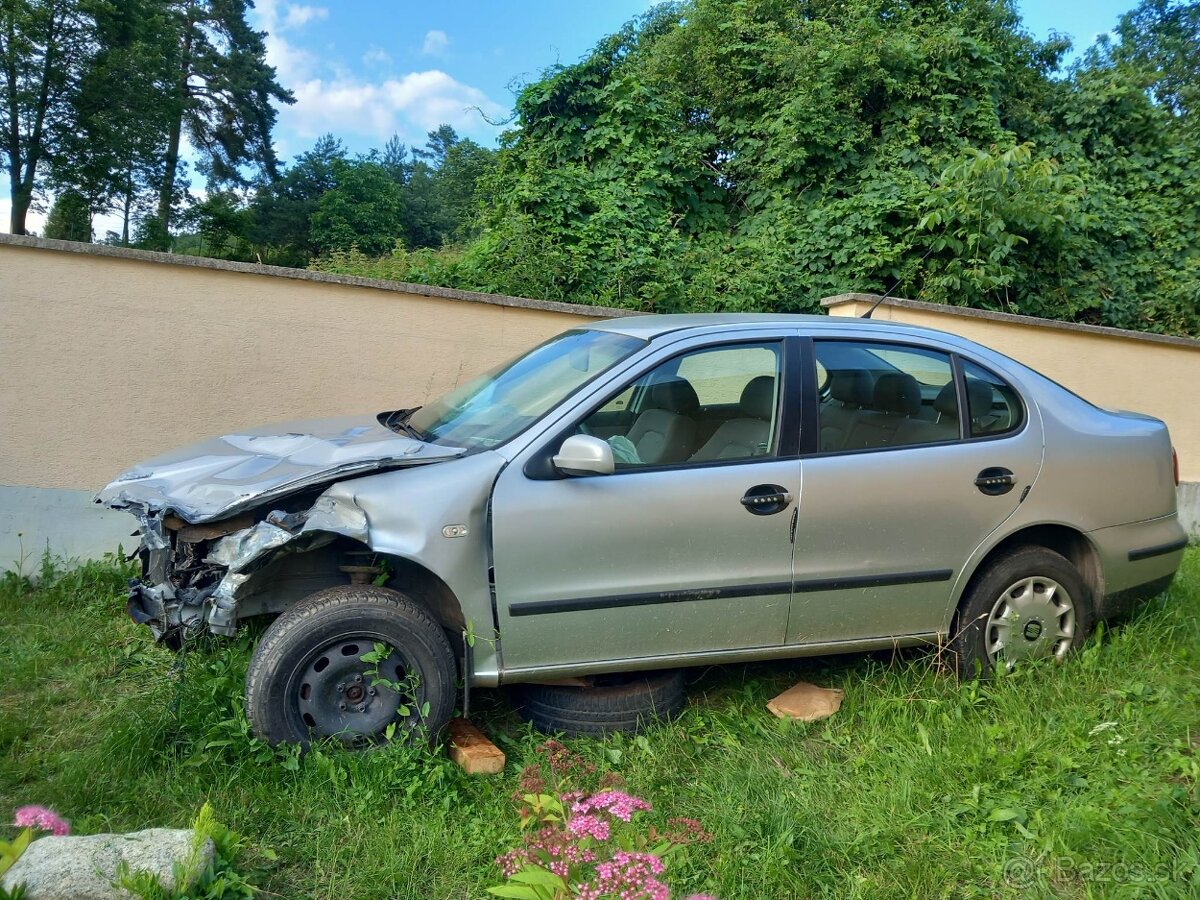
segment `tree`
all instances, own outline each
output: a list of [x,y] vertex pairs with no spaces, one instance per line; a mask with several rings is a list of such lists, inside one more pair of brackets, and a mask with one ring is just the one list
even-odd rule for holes
[[251,203],[251,221],[247,231],[250,242],[264,258],[281,265],[303,266],[321,250],[310,238],[310,220],[322,195],[338,185],[334,165],[348,160],[346,146],[331,134],[325,134],[318,139],[312,149],[296,157],[292,166],[272,181],[260,184]]
[[92,238],[91,218],[92,212],[88,199],[78,191],[68,189],[61,192],[55,199],[48,216],[44,232],[45,238],[84,242],[90,242]]
[[1150,88],[1155,98],[1183,121],[1190,123],[1190,115],[1200,112],[1200,3],[1180,3],[1173,0],[1144,0],[1136,8],[1122,16],[1116,29],[1120,42],[1114,46],[1105,45],[1115,62],[1130,65],[1147,75]]
[[323,253],[349,250],[354,246],[367,255],[379,255],[391,249],[403,232],[403,197],[401,189],[378,162],[367,160],[335,160],[332,165],[336,185],[322,194],[310,219],[310,240]]
[[246,20],[248,0],[166,0],[175,37],[174,76],[166,94],[170,105],[163,170],[158,193],[157,216],[163,228],[169,228],[176,200],[182,136],[186,134],[201,156],[201,167],[211,187],[247,184],[243,167],[255,167],[271,178],[277,165],[270,135],[277,115],[271,102],[293,103],[293,95],[276,82],[274,69],[265,62],[264,34],[251,29]]
[[132,219],[149,213],[151,185],[157,185],[163,169],[162,158],[170,108],[164,100],[172,77],[173,39],[162,0],[124,0],[120,3],[101,3],[95,7],[97,50],[82,76],[74,104],[74,125],[50,166],[50,182],[56,190],[74,190],[84,195],[93,211],[99,212],[115,208],[122,213],[123,225],[118,240],[129,244]]
[[881,3],[875,0],[697,0],[662,5],[602,41],[577,64],[552,68],[520,92],[515,129],[502,136],[498,159],[478,180],[479,235],[455,264],[451,279],[460,287],[643,309],[817,311],[819,298],[839,292],[891,289],[926,300],[1155,330],[1200,333],[1199,185],[1194,176],[1200,148],[1182,133],[1197,83],[1194,5],[1148,0],[1121,23],[1128,40],[1062,74],[1065,40],[1036,41],[1023,29],[1012,2]]
[[27,214],[41,188],[44,166],[60,151],[66,136],[71,132],[80,80],[95,52],[97,44],[91,3],[86,0],[0,0],[0,131],[3,135],[0,143],[8,172],[11,203],[10,232],[25,235]]

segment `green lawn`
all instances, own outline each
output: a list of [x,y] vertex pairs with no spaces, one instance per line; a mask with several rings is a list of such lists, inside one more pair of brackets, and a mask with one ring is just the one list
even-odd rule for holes
[[[630,790],[655,804],[647,822],[683,815],[701,819],[716,839],[675,862],[667,874],[677,898],[702,889],[722,897],[837,897],[1200,896],[1200,550],[1192,549],[1174,588],[1123,626],[1099,636],[1065,667],[1036,666],[986,685],[955,683],[927,655],[854,657],[696,671],[687,712],[639,740],[569,741],[573,749],[626,778]],[[50,575],[38,591],[10,575],[0,588],[0,821],[20,803],[45,803],[70,818],[77,833],[188,825],[206,800],[223,822],[279,857],[273,863],[252,850],[241,861],[265,891],[292,898],[478,897],[499,878],[491,860],[514,843],[519,832],[510,797],[540,738],[519,721],[501,692],[479,691],[476,719],[509,754],[503,777],[470,780],[441,756],[400,747],[362,754],[326,749],[305,756],[274,752],[249,738],[240,706],[251,635],[234,642],[206,642],[179,662],[123,616],[122,571],[96,564]],[[764,710],[765,701],[800,678],[845,689],[845,702],[835,718],[809,726],[780,722]]]

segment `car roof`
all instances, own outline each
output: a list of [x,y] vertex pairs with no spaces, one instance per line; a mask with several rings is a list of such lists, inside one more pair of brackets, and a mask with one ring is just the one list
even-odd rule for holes
[[861,331],[865,337],[869,335],[877,337],[902,334],[947,339],[955,336],[939,330],[884,320],[870,320],[854,317],[801,314],[735,313],[708,313],[702,314],[644,315],[628,316],[591,323],[587,328],[618,333],[646,340],[652,340],[667,334],[684,332],[705,333],[736,330],[764,325],[797,326],[802,330],[814,333],[826,330]]

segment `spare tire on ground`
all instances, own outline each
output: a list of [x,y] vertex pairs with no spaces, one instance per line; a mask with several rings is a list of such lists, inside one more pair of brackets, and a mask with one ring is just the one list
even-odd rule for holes
[[681,711],[685,700],[683,671],[677,669],[652,672],[590,676],[578,684],[528,684],[517,687],[521,715],[544,733],[560,732],[568,736],[601,736],[616,732],[636,733],[657,720],[671,719]]

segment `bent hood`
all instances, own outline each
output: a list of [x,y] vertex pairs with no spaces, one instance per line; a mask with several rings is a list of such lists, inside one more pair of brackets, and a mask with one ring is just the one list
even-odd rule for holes
[[438,462],[464,454],[464,449],[430,444],[392,432],[370,415],[279,424],[223,436],[151,458],[119,476],[96,495],[95,502],[114,509],[128,509],[142,515],[171,511],[191,524],[225,518],[293,492],[351,476],[385,469]]

